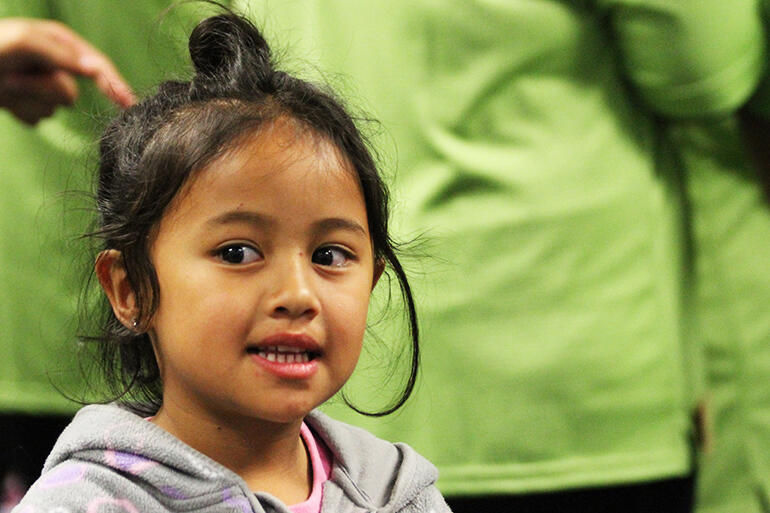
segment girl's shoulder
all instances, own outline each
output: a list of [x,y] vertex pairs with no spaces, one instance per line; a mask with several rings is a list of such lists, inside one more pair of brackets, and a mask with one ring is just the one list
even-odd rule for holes
[[42,474],[26,493],[21,502],[13,509],[12,513],[40,513],[53,511],[62,512],[91,511],[100,511],[103,506],[105,510],[126,511],[140,511],[142,505],[130,490],[131,486],[129,481],[115,479],[115,473],[97,465],[72,459],[59,463]]
[[331,481],[324,488],[324,511],[345,511],[345,504],[351,502],[361,507],[387,511],[433,511],[437,513],[449,511],[440,493],[435,486],[438,475],[437,469],[407,444],[390,442],[379,438],[361,428],[333,419],[317,410],[310,413],[305,421],[316,436],[322,440],[333,456]]
[[257,499],[238,476],[132,411],[118,405],[92,405],[81,409],[59,438],[47,460],[41,476],[27,492],[13,513],[29,513],[55,511],[191,511],[199,510],[216,511],[232,511],[233,504],[257,504]]

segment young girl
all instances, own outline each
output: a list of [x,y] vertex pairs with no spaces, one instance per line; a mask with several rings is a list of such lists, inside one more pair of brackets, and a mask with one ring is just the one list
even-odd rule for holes
[[231,511],[236,512],[438,512],[449,511],[435,485],[436,469],[407,446],[382,441],[361,430],[336,422],[313,410],[337,392],[352,373],[362,347],[370,293],[389,263],[405,294],[413,330],[413,370],[403,396],[389,412],[403,404],[413,387],[416,372],[417,340],[412,295],[387,233],[387,194],[372,159],[351,118],[336,99],[312,85],[273,68],[268,47],[257,29],[239,16],[226,14],[203,20],[192,33],[188,44],[197,75],[189,82],[164,82],[156,95],[125,111],[103,134],[97,196],[104,250],[97,256],[95,273],[110,303],[100,339],[101,363],[123,403],[82,408],[58,441],[42,473],[15,511],[20,513],[47,512]]

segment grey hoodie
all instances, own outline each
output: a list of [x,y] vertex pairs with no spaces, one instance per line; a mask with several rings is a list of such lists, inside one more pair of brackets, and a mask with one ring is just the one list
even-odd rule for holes
[[[61,435],[45,464],[42,474],[12,513],[127,513],[172,511],[177,512],[289,513],[289,509],[275,497],[263,492],[252,493],[244,481],[236,474],[182,442],[158,426],[117,405],[93,405],[82,408]],[[312,431],[326,443],[334,457],[331,478],[323,487],[322,513],[372,512],[385,513],[447,513],[449,509],[435,485],[437,470],[407,445],[390,443],[379,439],[365,431],[334,420],[318,412],[312,412],[305,420]]]

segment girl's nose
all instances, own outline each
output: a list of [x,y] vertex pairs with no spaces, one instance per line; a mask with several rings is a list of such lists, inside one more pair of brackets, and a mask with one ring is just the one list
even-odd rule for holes
[[276,267],[273,278],[274,292],[271,296],[268,304],[269,314],[274,317],[284,317],[292,319],[305,317],[312,319],[320,312],[320,303],[317,295],[312,285],[312,270],[309,264],[300,254],[300,258],[295,258]]

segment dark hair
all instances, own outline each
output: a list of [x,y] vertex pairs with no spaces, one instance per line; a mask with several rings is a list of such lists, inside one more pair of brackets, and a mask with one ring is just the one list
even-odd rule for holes
[[[139,328],[146,325],[158,307],[160,294],[158,280],[149,256],[151,234],[171,201],[186,181],[208,164],[265,124],[282,117],[291,118],[310,133],[331,141],[349,161],[356,173],[363,193],[375,258],[387,264],[398,280],[408,315],[411,343],[411,364],[409,376],[399,397],[383,410],[375,413],[363,412],[345,399],[346,403],[360,413],[373,416],[387,415],[403,405],[415,386],[419,359],[418,328],[414,303],[406,275],[396,254],[396,245],[388,234],[388,194],[366,142],[340,100],[323,88],[275,69],[269,47],[257,28],[242,17],[229,12],[202,20],[195,28],[189,38],[189,52],[196,71],[190,82],[172,81],[162,83],[155,94],[126,110],[105,129],[100,141],[100,162],[97,190],[99,226],[91,235],[103,241],[102,249],[120,250],[128,280],[137,299]],[[147,411],[157,410],[162,400],[162,384],[149,335],[126,328],[104,300],[99,334],[90,338],[98,343],[98,363],[114,399],[131,398]]]

